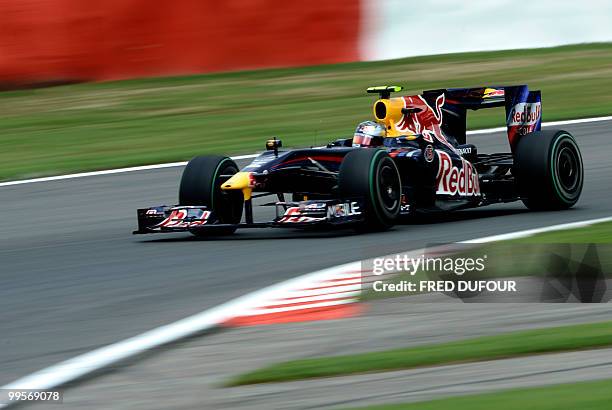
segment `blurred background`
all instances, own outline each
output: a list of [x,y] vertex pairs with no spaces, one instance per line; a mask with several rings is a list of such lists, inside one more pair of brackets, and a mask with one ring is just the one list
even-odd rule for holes
[[478,0],[460,5],[451,0],[441,0],[415,3],[398,0],[355,0],[292,2],[277,0],[180,0],[171,2],[163,0],[112,0],[93,5],[76,0],[1,0],[0,7],[2,18],[0,41],[0,85],[5,88],[29,85],[100,80],[113,80],[147,76],[164,76],[278,67],[289,67],[369,60],[393,59],[410,56],[502,49],[547,47],[565,44],[608,41],[612,39],[612,29],[608,23],[612,8],[606,0],[585,2],[544,0],[519,4],[510,0],[490,1]]

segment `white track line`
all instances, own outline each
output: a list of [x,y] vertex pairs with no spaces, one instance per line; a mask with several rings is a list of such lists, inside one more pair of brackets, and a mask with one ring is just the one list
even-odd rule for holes
[[[182,162],[178,162],[158,164],[115,169],[87,172],[54,176],[22,180],[9,181],[0,183],[0,187],[10,186],[42,182],[46,182],[71,179],[95,176],[107,175],[123,173],[158,169],[185,166],[187,161]],[[246,154],[248,155],[243,155],[231,157],[232,159],[237,160],[255,158],[259,154]]]
[[[131,172],[158,169],[183,166],[188,163],[185,161],[183,162],[177,162],[131,167],[97,171],[46,177],[30,179],[0,182],[0,188],[2,187],[42,182],[72,179],[85,177],[107,175]],[[612,116],[599,117],[547,122],[542,124],[543,127],[577,124],[606,121],[612,120]],[[491,133],[505,131],[506,127],[487,128],[486,129],[467,131],[467,135],[474,135]],[[259,154],[249,154],[231,157],[235,160],[254,158]]]
[[[276,284],[243,296],[197,314],[167,325],[159,327],[137,336],[89,352],[36,372],[1,387],[0,389],[30,389],[47,390],[55,388],[100,370],[106,367],[149,350],[214,328],[230,319],[260,308],[262,300],[276,300],[279,296],[297,287],[306,287],[310,284],[331,277],[361,270],[362,261],[356,261],[310,273]],[[575,222],[468,240],[460,243],[481,243],[526,237],[539,233],[587,226],[598,223],[612,221],[612,217],[602,218]],[[7,406],[0,404],[0,409]]]
[[527,230],[511,233],[497,235],[474,239],[458,242],[461,243],[484,243],[508,240],[527,237],[542,233],[567,229],[579,228],[599,223],[608,222],[612,222],[612,217],[601,218],[562,224],[546,227]]

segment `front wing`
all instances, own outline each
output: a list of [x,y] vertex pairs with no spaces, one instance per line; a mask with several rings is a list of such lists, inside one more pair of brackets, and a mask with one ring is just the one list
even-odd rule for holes
[[272,221],[261,222],[230,224],[221,223],[213,211],[204,206],[161,206],[141,209],[137,209],[138,228],[133,234],[146,234],[151,233],[208,231],[212,234],[217,230],[228,228],[247,228],[282,227],[305,228],[319,226],[335,226],[356,224],[364,220],[362,200],[310,200],[297,202],[279,202],[268,204],[276,207],[276,216]]

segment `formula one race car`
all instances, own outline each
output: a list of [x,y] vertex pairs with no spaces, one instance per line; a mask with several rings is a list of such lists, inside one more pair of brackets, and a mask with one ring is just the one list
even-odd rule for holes
[[[281,141],[275,138],[267,141],[265,151],[241,170],[232,159],[222,156],[199,156],[190,161],[183,172],[179,192],[179,205],[161,206],[138,210],[138,234],[149,233],[187,231],[196,235],[229,234],[242,227],[299,227],[352,225],[363,230],[379,230],[391,227],[403,216],[423,212],[454,210],[520,200],[531,210],[555,210],[569,208],[577,202],[581,193],[584,178],[582,158],[576,142],[570,133],[560,130],[541,130],[541,91],[529,91],[526,85],[519,86],[467,88],[430,90],[418,95],[391,98],[391,93],[401,91],[401,87],[393,86],[370,87],[367,92],[380,94],[373,106],[374,121],[365,121],[358,126],[352,138],[339,139],[323,147],[280,151]],[[479,153],[476,146],[466,143],[466,111],[505,106],[509,153]],[[276,218],[265,222],[254,222],[252,199],[275,194],[276,201],[263,204],[276,207]],[[285,194],[291,194],[291,200],[285,200]]]

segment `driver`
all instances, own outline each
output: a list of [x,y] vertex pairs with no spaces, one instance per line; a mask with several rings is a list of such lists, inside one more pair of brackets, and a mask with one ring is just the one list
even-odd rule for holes
[[352,147],[375,147],[382,146],[386,135],[386,131],[385,127],[374,121],[364,121],[358,125],[355,131],[352,142]]

